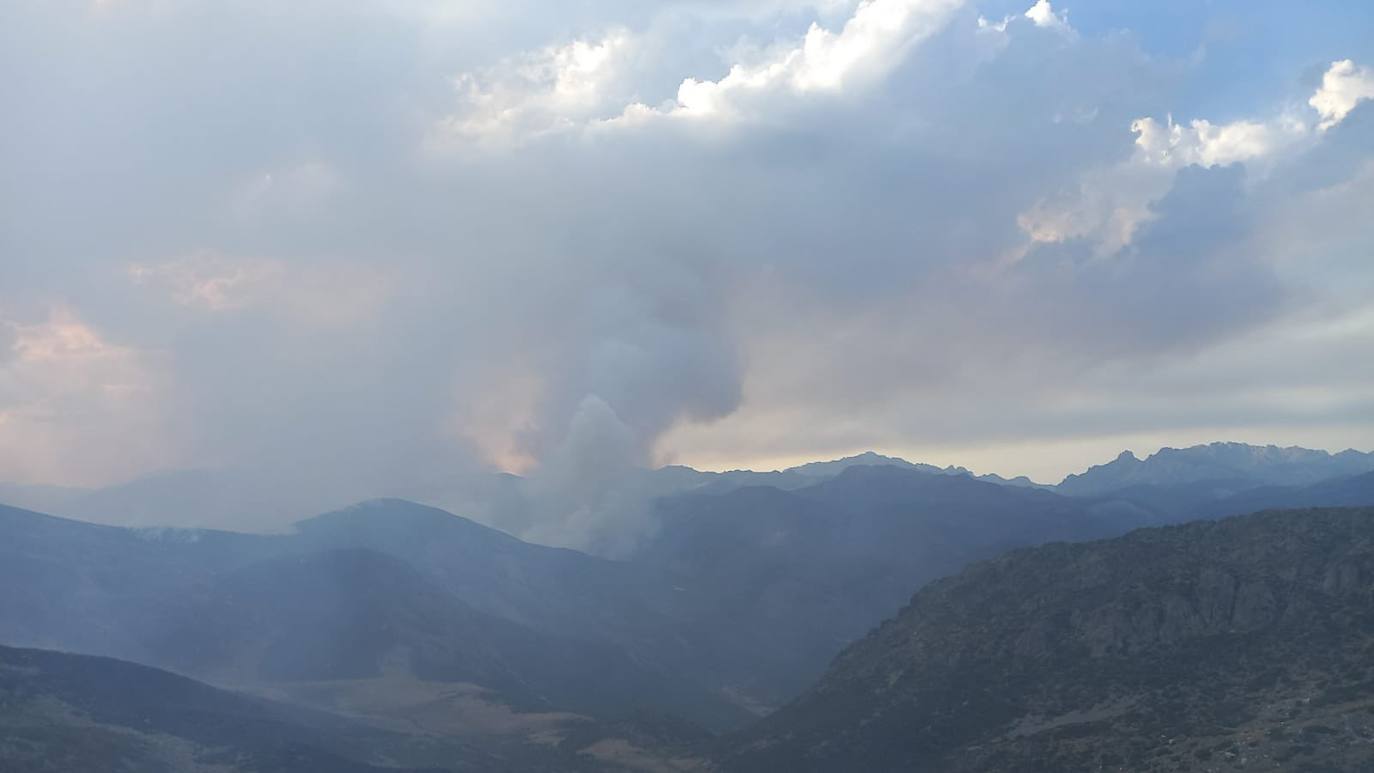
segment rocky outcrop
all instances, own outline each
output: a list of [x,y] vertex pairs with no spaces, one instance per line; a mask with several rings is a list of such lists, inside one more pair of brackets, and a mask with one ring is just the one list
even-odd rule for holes
[[[725,751],[726,766],[737,770],[1205,770],[1224,757],[1230,769],[1289,769],[1289,761],[1357,771],[1374,735],[1374,549],[1374,509],[1275,512],[1136,532],[1119,539],[1017,551],[926,587],[901,613],[839,656],[828,675],[810,692]],[[1342,728],[1333,733],[1303,727]]]

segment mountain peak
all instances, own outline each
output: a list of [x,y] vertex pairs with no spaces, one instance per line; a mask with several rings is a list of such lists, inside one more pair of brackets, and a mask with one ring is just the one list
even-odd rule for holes
[[1164,447],[1142,460],[1129,451],[1124,451],[1112,462],[1091,467],[1083,473],[1067,476],[1058,488],[1059,492],[1074,495],[1095,495],[1135,486],[1163,486],[1213,481],[1246,486],[1279,485],[1310,485],[1322,480],[1374,471],[1374,455],[1355,452],[1337,454],[1295,446],[1281,447],[1274,445],[1259,446],[1236,442],[1214,442],[1182,448]]
[[933,472],[938,469],[928,465],[914,464],[901,458],[884,455],[871,450],[834,460],[813,462],[789,468],[782,471],[805,475],[830,476],[850,467],[861,466],[890,466],[907,468],[926,469]]

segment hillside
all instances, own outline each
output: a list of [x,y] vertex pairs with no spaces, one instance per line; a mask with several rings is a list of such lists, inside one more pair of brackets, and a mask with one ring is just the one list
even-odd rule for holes
[[[180,773],[184,771],[282,773],[357,773],[411,769],[385,761],[387,753],[405,752],[408,740],[339,719],[217,689],[170,673],[116,660],[37,650],[0,647],[0,770],[16,772],[90,773],[124,771]],[[455,743],[445,747],[455,769],[497,770],[498,760]]]
[[723,670],[719,679],[769,700],[782,701],[796,694],[821,673],[836,651],[898,609],[921,584],[1008,549],[1058,539],[1087,539],[1115,533],[1117,524],[1094,516],[1083,503],[1040,490],[991,484],[962,476],[890,466],[851,466],[829,480],[788,492],[769,487],[749,487],[718,496],[687,496],[665,499],[659,504],[660,530],[635,558],[640,563],[662,568],[684,592],[675,610],[709,650],[723,654],[712,667]]
[[1103,542],[1052,545],[1016,551],[925,587],[900,614],[842,653],[815,688],[734,741],[722,755],[724,768],[741,771],[866,770],[1142,771],[1235,769],[1370,770],[1374,712],[1374,508],[1274,512],[1141,531]]
[[146,642],[157,662],[226,684],[265,684],[393,678],[482,685],[523,710],[575,710],[614,718],[650,706],[708,720],[728,707],[659,673],[649,671],[612,646],[539,633],[517,623],[479,612],[442,590],[400,560],[371,550],[353,549],[288,556],[253,564],[221,577],[207,592],[168,612],[167,624]]
[[478,683],[524,706],[588,711],[613,719],[640,708],[678,713],[709,725],[728,726],[748,718],[745,712],[671,668],[687,645],[650,601],[674,591],[635,566],[532,544],[441,511],[387,500],[312,519],[293,535],[246,535],[196,530],[133,530],[76,522],[0,507],[0,643],[114,656],[232,685],[324,679],[372,678],[384,672],[436,681]]

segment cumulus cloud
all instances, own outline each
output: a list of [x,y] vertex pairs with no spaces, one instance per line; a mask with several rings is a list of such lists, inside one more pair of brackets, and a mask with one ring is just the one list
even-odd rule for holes
[[1341,122],[1360,101],[1374,98],[1374,72],[1365,67],[1358,67],[1351,59],[1334,62],[1324,74],[1321,87],[1308,102],[1320,115],[1319,129],[1326,130]]
[[[1071,239],[1087,239],[1095,243],[1098,255],[1114,252],[1129,244],[1136,230],[1152,216],[1151,205],[1170,190],[1177,172],[1190,166],[1209,167],[1245,164],[1254,175],[1263,176],[1281,161],[1312,146],[1315,131],[1325,124],[1315,125],[1288,110],[1266,118],[1243,118],[1219,124],[1201,117],[1181,124],[1169,114],[1163,122],[1148,116],[1131,121],[1130,130],[1135,136],[1133,155],[1112,165],[1086,171],[1075,189],[1042,199],[1018,217],[1018,222],[1033,242],[1064,242]],[[1325,85],[1311,100],[1317,101],[1326,89]]]
[[1024,16],[1029,19],[1038,27],[1053,29],[1063,31],[1071,31],[1066,12],[1056,12],[1049,0],[1038,0],[1035,4],[1025,11]]
[[578,40],[514,57],[482,71],[460,73],[453,81],[460,100],[460,111],[443,119],[438,126],[433,141],[439,145],[460,141],[497,142],[511,141],[569,128],[606,115],[607,106],[625,98],[624,90],[639,42],[625,29],[617,29],[596,40]]
[[781,49],[757,63],[733,65],[726,76],[718,81],[685,80],[678,90],[676,104],[669,109],[670,114],[693,116],[732,115],[750,96],[780,88],[802,95],[811,92],[833,92],[880,77],[895,67],[908,49],[939,30],[963,2],[959,0],[864,0],[838,33],[813,24],[797,47]]
[[[1164,126],[1147,116],[1131,124],[1141,159],[1145,162],[1175,169],[1192,165],[1208,167],[1247,161],[1268,155],[1284,143],[1284,128],[1246,120],[1216,125],[1205,119],[1195,119],[1185,126],[1174,123],[1171,117]],[[1301,124],[1288,127],[1288,134],[1301,136],[1304,128]]]
[[681,81],[674,98],[657,103],[627,100],[634,93],[627,87],[642,41],[620,28],[595,41],[580,40],[521,55],[480,73],[461,73],[455,80],[461,94],[462,110],[441,120],[437,132],[439,139],[512,140],[553,131],[578,130],[602,124],[631,125],[659,117],[736,119],[760,108],[779,94],[837,93],[868,84],[895,68],[910,48],[938,31],[964,0],[862,0],[837,32],[813,22],[800,40],[774,45],[753,53],[750,60],[730,63],[728,73],[717,81],[689,77]]

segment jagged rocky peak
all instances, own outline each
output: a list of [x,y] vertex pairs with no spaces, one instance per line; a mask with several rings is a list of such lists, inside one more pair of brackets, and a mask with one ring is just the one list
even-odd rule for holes
[[1091,467],[1083,473],[1069,475],[1057,487],[1060,492],[1072,495],[1096,495],[1138,486],[1170,486],[1209,481],[1224,482],[1233,486],[1306,485],[1333,478],[1374,471],[1374,454],[1350,450],[1334,455],[1326,451],[1298,447],[1258,446],[1232,442],[1215,442],[1210,444],[1179,448],[1165,447],[1141,460],[1132,451],[1124,451],[1111,462]]

